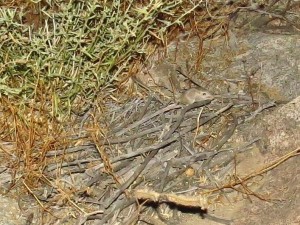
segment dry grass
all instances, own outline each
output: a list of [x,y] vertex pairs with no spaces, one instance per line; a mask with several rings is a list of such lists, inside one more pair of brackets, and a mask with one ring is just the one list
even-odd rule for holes
[[[189,1],[185,0],[173,1],[154,0],[150,1],[108,1],[104,0],[80,1],[58,1],[54,0],[44,1],[19,1],[15,0],[3,5],[0,9],[0,82],[1,109],[0,113],[1,160],[10,170],[13,175],[12,187],[18,184],[25,184],[27,191],[48,181],[44,174],[44,169],[49,163],[46,155],[49,150],[63,149],[75,145],[76,141],[70,137],[79,130],[76,118],[83,115],[96,100],[101,99],[108,86],[118,87],[119,82],[132,75],[133,66],[142,62],[160,46],[165,46],[180,32],[189,31],[192,35],[196,35],[203,39],[215,35],[220,29],[222,34],[226,34],[228,19],[227,15],[233,12],[238,6],[245,5],[241,0],[232,5],[226,5],[205,1]],[[199,47],[199,64],[203,56]],[[63,163],[64,156],[54,159]]]
[[[187,1],[121,1],[79,1],[36,1],[11,1],[0,8],[0,37],[1,41],[0,64],[1,126],[1,141],[14,143],[14,147],[12,160],[16,174],[21,171],[22,176],[37,183],[39,179],[34,179],[41,175],[46,164],[45,155],[48,150],[52,150],[58,147],[65,147],[71,144],[67,137],[73,134],[71,125],[74,121],[73,115],[82,115],[96,98],[101,98],[100,91],[113,84],[117,84],[120,79],[130,76],[131,66],[147,57],[157,46],[166,45],[178,31],[188,28],[194,32],[210,34],[210,29],[218,26],[216,22],[204,22],[208,17],[205,2],[194,3]],[[222,7],[216,4],[215,13],[219,14]],[[228,13],[224,7],[224,14]]]

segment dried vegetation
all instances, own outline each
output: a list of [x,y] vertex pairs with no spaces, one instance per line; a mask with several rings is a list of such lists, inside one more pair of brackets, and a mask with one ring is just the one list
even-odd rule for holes
[[[223,151],[231,152],[227,156],[228,165],[236,153],[247,148],[219,151],[230,137],[236,125],[235,119],[229,113],[222,115],[232,108],[232,103],[207,105],[209,102],[183,107],[176,104],[163,103],[155,98],[143,99],[123,94],[130,89],[122,85],[151,54],[159,47],[166,47],[180,32],[187,32],[203,40],[218,35],[226,35],[228,20],[244,7],[252,7],[247,1],[233,1],[227,4],[216,1],[164,1],[160,0],[142,1],[71,1],[16,1],[1,3],[0,16],[0,46],[1,144],[1,166],[11,177],[2,183],[6,188],[6,192],[17,189],[25,191],[34,197],[48,217],[43,218],[45,223],[56,220],[80,224],[90,221],[101,220],[100,224],[108,223],[117,225],[127,213],[127,218],[123,224],[131,224],[144,220],[152,208],[150,202],[157,204],[167,202],[183,206],[204,208],[215,203],[217,197],[209,198],[211,194],[227,187],[239,186],[243,181],[224,184],[215,189],[211,184],[206,187],[212,190],[203,192],[194,186],[194,176],[188,175],[187,166],[191,166],[192,175],[196,171],[199,180],[210,177],[210,183],[216,183],[209,173],[209,163],[204,163]],[[221,143],[212,143],[213,134],[200,132],[203,124],[216,124],[222,118],[231,125],[225,133],[225,140],[220,138]],[[56,206],[69,206],[68,211],[75,215],[71,216],[55,210]],[[211,151],[194,151],[195,146],[210,147]],[[200,45],[197,63],[201,64],[203,53]],[[195,109],[202,107],[201,113]],[[224,163],[224,170],[229,170]],[[184,195],[183,190],[191,195]],[[190,147],[185,143],[193,143]]]

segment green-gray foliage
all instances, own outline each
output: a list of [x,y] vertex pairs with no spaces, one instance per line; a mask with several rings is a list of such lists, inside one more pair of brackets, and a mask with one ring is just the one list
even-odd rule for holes
[[169,27],[175,24],[180,25],[184,16],[194,10],[198,5],[193,6],[185,12],[175,15],[175,11],[179,9],[183,1],[152,0],[147,5],[139,6],[135,0],[127,1],[114,0],[110,1],[103,0],[101,1],[93,0],[89,1],[71,1],[67,4],[59,2],[59,10],[42,8],[39,13],[44,18],[43,25],[33,32],[33,26],[25,25],[22,16],[25,12],[19,9],[0,8],[0,96],[6,95],[11,98],[18,99],[21,104],[39,95],[39,91],[52,93],[46,100],[51,100],[56,112],[71,108],[71,104],[77,96],[82,96],[86,99],[92,100],[99,88],[114,81],[120,73],[128,68],[129,64],[137,55],[146,54],[146,47],[151,37],[162,39]]

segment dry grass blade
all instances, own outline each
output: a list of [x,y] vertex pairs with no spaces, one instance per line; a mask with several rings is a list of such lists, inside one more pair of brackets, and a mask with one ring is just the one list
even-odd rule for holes
[[[240,178],[241,177],[234,177],[233,181],[218,188],[213,189],[205,192],[206,193],[210,193],[214,192],[227,188],[231,188],[235,189],[236,186],[240,185],[245,186],[244,183],[253,178],[257,176],[259,176],[275,168],[289,159],[293,157],[298,156],[300,155],[300,148],[298,148],[277,159],[267,165],[262,167],[262,168],[255,171],[251,173],[250,174]],[[258,198],[258,195],[254,195],[257,196]]]

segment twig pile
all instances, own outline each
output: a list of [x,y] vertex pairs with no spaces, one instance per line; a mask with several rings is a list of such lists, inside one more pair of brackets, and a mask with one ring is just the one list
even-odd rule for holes
[[[211,143],[212,135],[200,131],[205,124],[212,124],[234,105],[232,103],[222,104],[217,101],[212,103],[208,100],[185,106],[174,104],[163,105],[153,97],[149,97],[147,101],[141,100],[134,100],[121,108],[116,109],[107,114],[107,118],[111,118],[108,134],[104,135],[98,132],[98,135],[92,134],[92,143],[85,146],[71,148],[64,151],[65,156],[83,150],[86,154],[86,158],[101,156],[101,164],[96,159],[74,160],[70,163],[66,162],[60,165],[61,172],[66,170],[66,177],[70,173],[81,173],[81,193],[85,195],[74,199],[78,202],[92,203],[100,205],[95,211],[104,215],[96,215],[84,212],[80,220],[81,225],[85,220],[97,219],[101,220],[100,224],[104,224],[112,218],[116,219],[121,211],[137,201],[142,204],[146,202],[155,204],[168,203],[186,207],[196,207],[203,211],[209,204],[207,196],[191,195],[199,188],[195,178],[195,171],[209,171],[209,163],[203,163],[212,159],[231,136],[237,123],[227,124],[230,129],[226,130],[225,135],[220,135]],[[92,190],[94,186],[98,187],[96,193],[90,194],[87,190]],[[55,171],[56,167],[50,164],[47,172]],[[87,163],[98,162],[94,167],[87,168]],[[228,155],[232,160],[232,151]],[[208,185],[207,187],[212,188],[217,186]],[[208,150],[203,151],[205,145]],[[52,156],[50,151],[47,156]],[[190,191],[189,195],[183,194]],[[56,150],[56,155],[60,153]],[[107,121],[106,117],[102,119]]]

